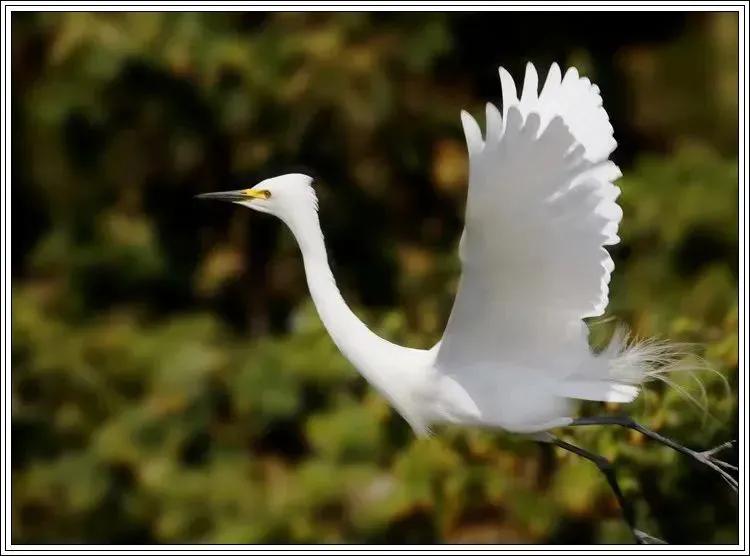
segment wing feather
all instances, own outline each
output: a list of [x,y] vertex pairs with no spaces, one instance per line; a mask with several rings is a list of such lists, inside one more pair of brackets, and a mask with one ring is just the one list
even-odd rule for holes
[[539,93],[539,78],[533,65],[528,64],[519,99],[511,74],[501,67],[499,72],[503,98],[502,112],[490,103],[486,108],[486,133],[484,139],[474,118],[465,112],[461,113],[470,159],[470,178],[464,229],[459,248],[462,275],[452,313],[437,352],[437,363],[452,368],[478,364],[478,359],[529,360],[550,352],[569,353],[573,359],[577,350],[587,349],[581,319],[603,314],[608,301],[608,284],[614,265],[605,247],[618,242],[617,231],[622,212],[616,201],[620,191],[613,183],[620,175],[618,167],[607,158],[617,144],[597,87],[571,67],[563,76],[558,65],[553,64]]

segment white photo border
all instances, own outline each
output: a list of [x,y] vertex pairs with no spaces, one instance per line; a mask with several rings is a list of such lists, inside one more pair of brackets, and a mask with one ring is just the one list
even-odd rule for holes
[[[661,2],[606,2],[576,3],[559,1],[525,2],[474,1],[465,3],[440,1],[425,2],[411,1],[398,2],[368,1],[358,3],[337,1],[319,2],[294,1],[282,2],[197,2],[156,2],[136,1],[102,2],[36,2],[20,1],[2,1],[2,127],[2,194],[0,198],[0,255],[2,259],[2,272],[0,276],[2,315],[0,350],[2,354],[2,425],[1,429],[2,455],[2,522],[0,527],[3,554],[47,554],[90,553],[125,554],[144,553],[183,554],[234,554],[240,552],[270,552],[282,554],[345,553],[356,552],[370,554],[406,553],[410,554],[511,552],[536,553],[572,553],[605,552],[619,554],[651,553],[670,554],[709,552],[717,554],[747,553],[746,536],[748,499],[747,484],[747,369],[746,365],[747,263],[747,119],[747,1],[714,3],[683,1]],[[11,351],[11,202],[11,109],[10,84],[12,76],[11,59],[11,26],[13,13],[28,11],[184,11],[202,11],[520,11],[535,12],[558,11],[680,11],[737,12],[738,20],[739,178],[739,214],[738,225],[739,247],[739,403],[738,407],[739,423],[739,533],[737,545],[678,545],[629,547],[625,545],[593,546],[582,545],[558,546],[499,545],[380,545],[376,547],[364,545],[84,545],[25,545],[13,543],[11,531]]]

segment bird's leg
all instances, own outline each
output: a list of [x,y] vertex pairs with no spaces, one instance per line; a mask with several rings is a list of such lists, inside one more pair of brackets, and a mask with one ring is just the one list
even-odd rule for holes
[[630,530],[638,544],[666,544],[661,540],[651,536],[639,530],[635,527],[635,517],[632,507],[623,495],[616,477],[614,469],[610,461],[599,455],[564,441],[550,434],[544,440],[554,445],[588,460],[595,464],[605,477],[613,492],[617,500],[624,518]]
[[718,452],[734,446],[735,441],[726,442],[710,450],[700,451],[693,450],[659,434],[658,433],[639,424],[627,416],[617,416],[584,417],[573,420],[569,426],[603,425],[617,425],[634,430],[678,452],[688,456],[716,471],[736,493],[738,489],[738,481],[726,470],[738,471],[738,467],[714,457]]

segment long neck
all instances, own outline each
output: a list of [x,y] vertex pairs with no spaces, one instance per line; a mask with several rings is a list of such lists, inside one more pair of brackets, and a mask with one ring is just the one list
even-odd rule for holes
[[369,376],[373,356],[397,347],[374,334],[353,312],[347,305],[340,293],[330,269],[323,237],[316,211],[310,211],[285,221],[297,240],[302,254],[308,286],[319,316],[334,342],[346,358],[362,373],[370,380],[378,377]]

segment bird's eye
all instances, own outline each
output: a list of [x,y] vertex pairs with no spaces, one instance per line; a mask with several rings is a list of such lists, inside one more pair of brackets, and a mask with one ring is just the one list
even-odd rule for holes
[[272,197],[270,190],[256,189],[247,189],[242,191],[242,194],[251,199],[261,199],[266,200]]

